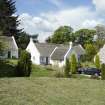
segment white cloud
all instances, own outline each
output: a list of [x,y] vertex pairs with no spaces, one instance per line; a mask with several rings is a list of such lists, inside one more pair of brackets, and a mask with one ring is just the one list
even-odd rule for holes
[[47,0],[49,1],[53,4],[59,7],[62,5],[62,0]]
[[103,20],[97,20],[99,21],[93,20],[87,20],[82,23],[81,28],[93,28],[99,24],[102,24]]
[[97,11],[101,12],[105,12],[105,0],[93,0],[93,4],[95,5]]
[[42,41],[47,37],[52,34],[53,31],[60,26],[65,25],[69,25],[73,27],[75,29],[80,29],[82,27],[91,27],[96,25],[100,23],[101,22],[99,18],[98,20],[96,13],[92,12],[89,8],[83,7],[77,7],[79,8],[71,9],[62,10],[55,12],[41,13],[40,16],[36,17],[37,16],[32,16],[27,13],[23,13],[25,14],[20,15],[19,19],[21,19],[21,23],[20,28],[24,28],[24,29],[27,33],[34,34],[39,33],[39,37],[40,41]]

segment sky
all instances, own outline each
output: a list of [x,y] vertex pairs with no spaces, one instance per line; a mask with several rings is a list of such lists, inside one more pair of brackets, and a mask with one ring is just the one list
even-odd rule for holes
[[16,6],[17,10],[16,14],[20,16],[19,17],[20,23],[19,28],[24,28],[24,31],[32,35],[37,34],[39,34],[39,41],[42,42],[49,36],[51,36],[56,29],[61,26],[68,25],[66,26],[71,26],[74,30],[74,31],[78,30],[82,28],[94,28],[96,25],[101,24],[105,25],[105,0],[16,0]]

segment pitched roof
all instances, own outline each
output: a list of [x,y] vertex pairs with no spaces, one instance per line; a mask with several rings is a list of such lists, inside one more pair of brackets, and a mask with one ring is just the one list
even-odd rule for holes
[[69,46],[61,46],[63,47],[58,47],[52,55],[51,58],[53,60],[63,60],[65,55],[69,49]]
[[11,45],[13,41],[12,37],[4,36],[0,36],[0,41],[3,42],[4,46],[9,49],[13,48],[12,47]]
[[35,45],[37,48],[41,55],[42,56],[46,56],[44,57],[50,56],[53,51],[56,47],[57,46],[53,44],[41,43],[35,43]]
[[80,46],[82,45],[76,45],[78,46],[74,46],[71,50],[71,53],[73,51],[79,55],[81,55],[85,54],[85,50]]
[[[65,46],[65,48],[63,45],[62,47],[58,47],[52,55],[51,58],[53,60],[63,60],[64,58],[64,57],[68,51],[69,50],[69,46]],[[71,53],[74,52],[79,55],[84,55],[85,54],[85,50],[80,46],[82,45],[78,45],[73,47],[72,48],[70,51],[69,55],[68,55],[69,57]]]

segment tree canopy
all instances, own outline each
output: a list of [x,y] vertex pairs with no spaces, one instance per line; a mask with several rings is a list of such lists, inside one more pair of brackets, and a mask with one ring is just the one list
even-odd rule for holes
[[80,44],[84,46],[85,44],[89,43],[93,43],[93,39],[95,34],[96,34],[96,31],[95,30],[85,29],[81,29],[75,32],[75,34],[76,40],[74,41],[78,44]]
[[3,35],[10,36],[14,36],[16,35],[21,31],[17,29],[18,25],[19,25],[18,16],[14,16],[15,11],[16,13],[15,2],[12,0],[0,0],[0,30],[2,30],[3,34]]
[[50,43],[54,43],[61,44],[66,43],[72,40],[74,40],[73,33],[73,28],[69,26],[62,26],[60,27],[56,30],[55,31],[53,35],[51,36],[53,37],[48,37],[48,39],[46,41]]

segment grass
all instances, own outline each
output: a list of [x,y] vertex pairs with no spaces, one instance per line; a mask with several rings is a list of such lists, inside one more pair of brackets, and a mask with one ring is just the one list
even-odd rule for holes
[[50,68],[49,68],[42,66],[32,65],[32,70],[31,77],[50,77],[54,76],[55,71]]
[[105,81],[97,80],[81,79],[83,80],[71,79],[66,79],[48,78],[34,78],[30,77],[32,78],[10,78],[0,79],[0,105],[105,105]]
[[[1,62],[0,65],[0,77],[14,77],[15,75],[15,70],[17,62],[17,60],[13,60],[9,59],[11,60],[6,60],[5,62]],[[55,71],[51,69],[53,68],[49,67],[46,67],[42,66],[32,65],[32,70],[31,77],[50,77],[54,76]]]

